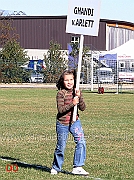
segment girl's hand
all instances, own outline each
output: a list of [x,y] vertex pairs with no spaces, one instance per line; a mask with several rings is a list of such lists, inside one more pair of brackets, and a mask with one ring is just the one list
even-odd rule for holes
[[80,90],[75,90],[75,96],[81,97],[80,96]]
[[73,99],[73,104],[75,105],[79,103],[79,99],[78,96],[75,96]]

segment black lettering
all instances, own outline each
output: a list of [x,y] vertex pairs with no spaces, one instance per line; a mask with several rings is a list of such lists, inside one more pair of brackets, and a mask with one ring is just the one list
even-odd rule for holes
[[79,19],[78,27],[79,25],[80,27],[82,23],[82,19]]
[[91,16],[89,15],[93,16],[94,9],[92,9],[88,8],[88,16]]
[[84,20],[85,22],[84,18],[82,21],[83,21],[82,26],[85,27],[85,23]]
[[79,27],[79,20],[77,18],[76,23],[76,27],[78,25]]
[[81,7],[78,7],[78,12],[76,13],[81,15]]
[[94,20],[90,20],[91,27],[90,25],[91,29],[93,26]]
[[75,25],[75,20],[72,20],[72,25]]
[[85,27],[88,27],[88,20],[86,20],[85,23]]
[[84,15],[93,16],[94,14],[94,9],[89,8],[75,7],[74,10],[74,14]]
[[85,27],[91,27],[92,29],[94,21],[92,20],[86,20],[85,23]]
[[81,8],[81,13],[79,14],[84,15],[85,15],[84,12],[83,8]]
[[87,27],[91,27],[92,29],[94,21],[95,20],[91,20],[79,19],[75,19],[77,20],[72,20],[72,25],[76,26]]
[[74,10],[74,14],[77,14],[77,7],[75,7]]
[[81,19],[81,26],[84,27],[85,26],[84,23],[85,20],[83,19]]
[[86,8],[84,8],[83,13],[83,15],[88,15],[88,9]]

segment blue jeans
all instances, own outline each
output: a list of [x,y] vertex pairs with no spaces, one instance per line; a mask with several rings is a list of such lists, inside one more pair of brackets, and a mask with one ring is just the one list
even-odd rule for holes
[[64,125],[57,121],[56,124],[57,139],[57,143],[56,148],[54,154],[54,159],[52,167],[53,168],[59,172],[61,171],[62,165],[64,161],[64,152],[66,145],[67,140],[69,132],[73,135],[74,139],[74,141],[76,144],[74,155],[73,165],[74,167],[78,167],[83,166],[86,158],[86,143],[84,137],[84,133],[81,124],[80,120],[79,119],[71,125],[67,126]]

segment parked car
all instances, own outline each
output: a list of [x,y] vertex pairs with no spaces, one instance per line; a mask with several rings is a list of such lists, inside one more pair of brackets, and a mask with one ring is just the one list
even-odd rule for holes
[[32,73],[29,80],[31,84],[32,83],[43,83],[44,81],[44,75],[39,73]]

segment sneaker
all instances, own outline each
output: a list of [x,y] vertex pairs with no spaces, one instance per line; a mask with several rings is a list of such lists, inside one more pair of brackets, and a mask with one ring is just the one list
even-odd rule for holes
[[51,172],[51,174],[54,175],[56,175],[58,172],[54,169],[52,167]]
[[78,175],[89,175],[89,173],[85,171],[82,167],[77,167],[73,168],[73,169],[72,173]]

